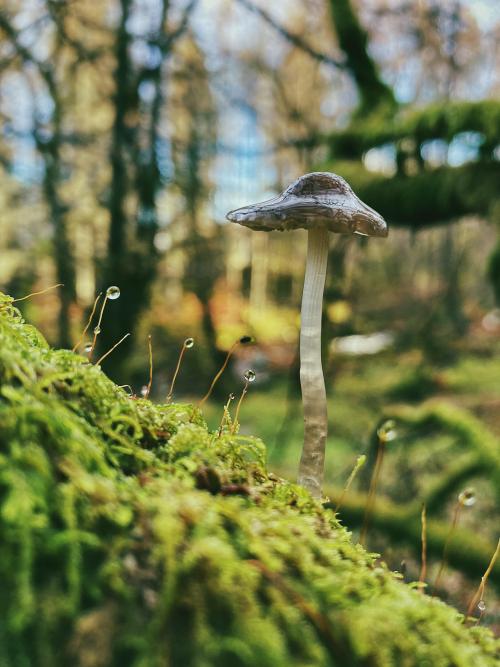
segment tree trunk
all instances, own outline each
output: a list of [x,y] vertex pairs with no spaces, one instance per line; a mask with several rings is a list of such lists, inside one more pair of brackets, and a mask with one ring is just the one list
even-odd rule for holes
[[334,27],[340,47],[346,56],[348,69],[351,73],[356,83],[360,97],[360,102],[358,114],[363,115],[372,111],[380,105],[385,105],[390,108],[396,106],[394,95],[390,87],[382,81],[376,65],[368,52],[368,35],[360,23],[352,4],[351,0],[329,0],[329,5]]

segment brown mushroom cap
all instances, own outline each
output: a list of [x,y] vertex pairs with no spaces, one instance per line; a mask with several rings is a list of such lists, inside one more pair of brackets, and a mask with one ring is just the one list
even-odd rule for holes
[[238,223],[254,230],[266,231],[320,228],[324,227],[335,233],[385,237],[388,235],[387,224],[383,217],[359,199],[345,180],[336,174],[327,172],[313,172],[300,177],[280,195],[267,201],[240,208],[230,212],[226,216],[229,221]]

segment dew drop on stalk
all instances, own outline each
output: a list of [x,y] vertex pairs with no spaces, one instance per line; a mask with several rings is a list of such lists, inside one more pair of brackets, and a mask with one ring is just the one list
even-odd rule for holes
[[92,346],[92,342],[87,342],[84,347],[84,351],[85,353],[89,353],[92,349],[93,345]]
[[244,376],[245,381],[252,383],[251,382],[255,381],[256,377],[256,376],[255,372],[251,369],[247,369],[249,370],[245,371]]
[[380,441],[384,443],[390,442],[394,440],[397,436],[397,432],[395,428],[396,425],[394,420],[390,419],[384,422],[377,430],[377,435]]
[[100,326],[96,326],[93,331],[94,334],[97,335],[101,333],[101,329]]
[[190,338],[185,339],[184,343],[184,347],[190,349],[188,348],[192,348],[194,345],[194,340],[192,337],[188,337]]
[[476,494],[474,488],[467,488],[459,494],[458,499],[461,506],[468,507],[472,507],[476,502]]
[[486,605],[484,601],[485,600],[480,600],[477,605],[478,610],[482,613],[486,610]]
[[120,291],[119,287],[115,286],[111,286],[107,288],[106,295],[107,299],[111,300],[115,300],[119,298],[120,296]]
[[149,392],[149,389],[147,385],[143,385],[145,386],[142,386],[140,392],[142,397],[147,397]]

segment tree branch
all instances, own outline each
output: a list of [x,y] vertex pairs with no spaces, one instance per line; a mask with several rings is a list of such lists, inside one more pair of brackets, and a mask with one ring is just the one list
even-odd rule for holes
[[188,26],[190,17],[197,5],[199,0],[191,0],[184,10],[181,18],[176,28],[169,33],[165,34],[160,40],[156,40],[155,44],[161,49],[163,53],[168,53],[171,49],[173,45],[185,32]]
[[257,6],[250,0],[236,0],[239,4],[260,17],[280,35],[293,45],[301,50],[318,62],[327,64],[337,69],[345,69],[345,62],[341,59],[336,58],[317,50],[308,43],[299,35],[290,31],[282,25],[277,22],[267,11]]

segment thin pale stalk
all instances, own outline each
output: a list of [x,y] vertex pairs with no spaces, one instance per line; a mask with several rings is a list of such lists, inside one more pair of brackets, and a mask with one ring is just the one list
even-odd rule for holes
[[377,456],[374,470],[370,485],[364,519],[359,541],[361,545],[365,543],[371,517],[374,509],[377,487],[386,447],[386,443],[379,438]]
[[176,380],[180,369],[183,357],[187,348],[186,347],[185,343],[184,343],[178,358],[178,361],[176,367],[170,387],[166,398],[166,402],[169,403],[172,398]]
[[147,387],[146,393],[145,394],[145,398],[149,398],[152,386],[153,378],[153,363],[152,344],[152,340],[151,335],[148,335],[148,341],[149,363],[149,381]]
[[130,333],[127,333],[109,350],[96,361],[96,365],[98,365],[114,351],[125,339],[131,335]]
[[348,492],[350,487],[356,476],[358,472],[364,464],[367,456],[363,455],[358,458],[352,471],[351,472],[342,492],[339,499],[334,511],[338,512]]
[[488,566],[484,574],[481,579],[481,582],[467,609],[467,614],[469,617],[480,600],[483,600],[485,588],[488,579],[490,574],[494,567],[497,560],[500,555],[500,538],[499,540],[496,549]]
[[227,354],[224,362],[222,366],[215,376],[206,394],[200,401],[198,405],[201,408],[210,396],[217,382],[223,373],[226,368],[231,357],[234,351],[239,345],[240,341],[238,340],[232,345]]
[[94,302],[92,310],[89,318],[82,333],[81,337],[75,345],[72,350],[72,352],[76,352],[79,347],[83,341],[86,334],[90,326],[97,307],[97,305],[102,294],[103,293],[99,293]]
[[427,572],[427,531],[426,508],[425,504],[422,505],[421,520],[421,567],[419,581],[420,587],[419,592],[423,593]]
[[308,240],[307,259],[301,313],[300,354],[300,372],[304,417],[304,441],[298,476],[298,483],[306,488],[314,497],[321,497],[322,489],[327,431],[327,412],[326,393],[321,360],[321,325],[323,296],[328,256],[328,231],[322,228],[308,230]]
[[245,381],[245,384],[243,389],[239,400],[237,405],[232,427],[231,429],[231,433],[234,433],[237,427],[238,423],[239,415],[241,407],[244,397],[248,390],[249,381]]
[[452,523],[449,531],[447,535],[443,549],[442,559],[436,578],[434,582],[433,590],[433,594],[435,594],[437,590],[440,583],[441,577],[443,573],[447,563],[447,557],[448,553],[449,545],[457,524],[462,506],[461,502],[457,502],[454,512]]
[[94,330],[94,335],[91,348],[89,354],[89,360],[92,357],[95,347],[97,339],[100,329],[104,311],[108,298],[107,292],[106,294],[100,311],[100,312],[97,324]]
[[42,290],[31,293],[23,297],[15,299],[13,299],[12,303],[16,303],[31,298],[31,297],[43,294],[49,291],[58,287],[65,286],[61,283],[59,283],[46,288]]
[[231,403],[234,399],[234,395],[231,394],[228,399],[227,403],[225,405],[223,410],[223,414],[218,431],[218,433],[217,437],[220,438],[225,424],[230,419],[230,415],[229,408]]

